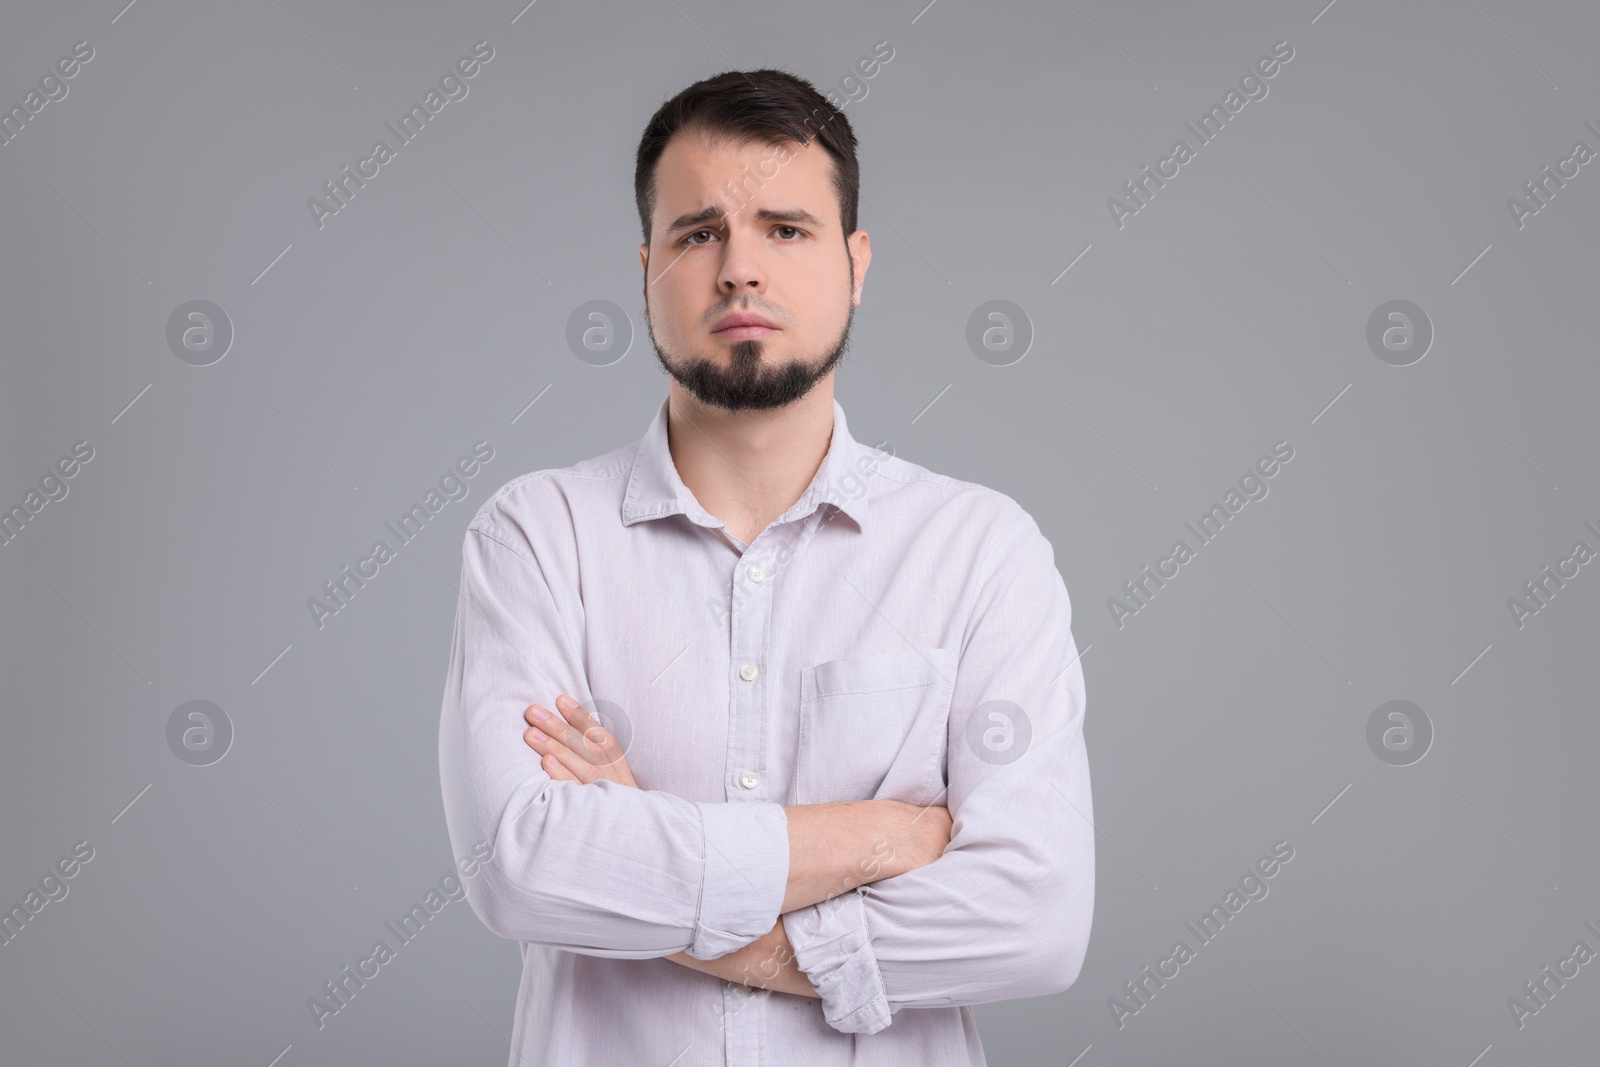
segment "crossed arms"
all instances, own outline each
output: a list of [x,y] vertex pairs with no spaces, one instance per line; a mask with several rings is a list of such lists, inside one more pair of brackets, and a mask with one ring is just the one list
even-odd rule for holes
[[[555,753],[517,743],[508,730],[536,700],[586,679],[581,632],[586,607],[573,579],[581,567],[572,532],[561,523],[520,523],[491,507],[469,528],[440,727],[441,782],[452,845],[492,840],[495,856],[466,887],[473,910],[499,936],[594,956],[633,959],[664,958],[736,981],[820,999],[826,1022],[841,1032],[877,1033],[900,1008],[977,1004],[1060,992],[1075,981],[1086,951],[1094,896],[1094,837],[1086,753],[1082,744],[1083,679],[1070,633],[1070,606],[1048,541],[1020,508],[997,524],[975,569],[949,719],[946,810],[875,801],[785,808],[771,802],[701,803],[600,775],[585,781]],[[985,758],[969,741],[999,699],[1024,711],[1032,737],[1024,757],[1008,764]],[[567,507],[556,492],[534,502],[547,512]],[[620,773],[626,764],[601,758],[606,769]]]
[[[790,861],[781,912],[788,913],[820,903],[862,885],[915,870],[939,858],[950,839],[951,822],[947,808],[939,806],[918,807],[889,799],[785,807]],[[606,779],[628,788],[639,788],[614,736],[570,695],[559,695],[554,713],[537,703],[526,708],[524,741],[541,756],[541,765],[554,780],[587,784]],[[816,998],[821,996],[799,965],[781,916],[770,931],[734,952],[705,961],[680,951],[665,958],[707,974],[749,986]]]

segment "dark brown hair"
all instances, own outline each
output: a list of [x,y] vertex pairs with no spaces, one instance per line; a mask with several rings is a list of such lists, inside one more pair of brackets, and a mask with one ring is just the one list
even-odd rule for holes
[[843,234],[848,237],[857,227],[859,167],[856,155],[856,138],[846,117],[807,81],[778,69],[731,71],[694,83],[663,104],[651,118],[640,140],[636,158],[635,195],[645,243],[649,245],[656,194],[655,170],[661,155],[673,134],[688,131],[736,141],[756,141],[775,146],[788,141],[809,145],[813,136],[833,160],[833,183],[838,196]]

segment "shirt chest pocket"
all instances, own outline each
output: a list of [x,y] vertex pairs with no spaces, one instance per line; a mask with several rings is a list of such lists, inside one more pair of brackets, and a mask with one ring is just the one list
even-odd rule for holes
[[887,798],[915,804],[935,803],[944,790],[948,720],[958,660],[955,649],[915,648],[901,651],[850,656],[803,668],[800,673],[800,699],[794,804],[810,804]]

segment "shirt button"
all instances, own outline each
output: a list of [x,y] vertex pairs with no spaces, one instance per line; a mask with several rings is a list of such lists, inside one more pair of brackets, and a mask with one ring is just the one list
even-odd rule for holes
[[760,566],[753,566],[748,569],[747,574],[750,581],[756,584],[761,584],[765,579],[767,575],[765,570]]
[[756,787],[759,782],[759,776],[756,772],[747,770],[741,773],[739,777],[739,782],[742,787],[746,789],[752,789]]
[[741,668],[739,673],[741,678],[747,682],[755,680],[759,673],[758,667],[754,664],[746,664]]

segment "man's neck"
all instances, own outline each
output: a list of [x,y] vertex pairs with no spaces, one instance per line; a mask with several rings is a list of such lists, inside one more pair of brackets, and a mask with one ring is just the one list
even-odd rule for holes
[[733,412],[702,404],[675,382],[671,382],[668,403],[669,452],[683,482],[707,512],[725,523],[730,533],[746,545],[804,495],[829,450],[833,427],[833,392],[831,373],[801,399],[778,409]]

